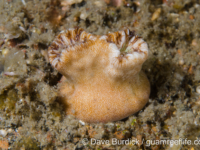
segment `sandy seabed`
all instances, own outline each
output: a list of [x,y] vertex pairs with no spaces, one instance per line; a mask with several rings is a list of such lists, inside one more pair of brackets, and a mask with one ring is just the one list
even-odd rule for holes
[[[140,149],[147,149],[160,150],[164,149],[173,150],[196,150],[200,144],[199,138],[200,134],[200,39],[200,6],[199,1],[193,0],[123,0],[121,6],[117,7],[108,1],[98,0],[0,0],[0,123],[0,149],[29,150],[34,150],[39,149],[46,150],[99,149],[104,149],[108,150],[119,149],[125,150]],[[80,27],[90,33],[100,35],[129,28],[145,40],[149,46],[150,54],[142,69],[146,74],[151,84],[151,92],[149,101],[145,107],[137,113],[123,120],[115,122],[92,124],[85,123],[78,120],[71,116],[66,116],[63,107],[58,101],[57,87],[60,80],[61,76],[56,70],[52,68],[48,60],[47,53],[48,47],[53,40],[61,31],[75,27]]]

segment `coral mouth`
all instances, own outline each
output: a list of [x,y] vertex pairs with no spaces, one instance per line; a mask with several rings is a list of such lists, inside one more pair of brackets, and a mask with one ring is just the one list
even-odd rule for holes
[[95,40],[96,38],[96,37],[90,34],[85,32],[82,28],[74,28],[76,29],[71,29],[61,32],[52,43],[48,50],[48,54],[50,62],[54,67],[55,68],[57,68],[59,64],[62,60],[62,53],[65,52],[63,51],[68,52],[72,50],[76,48],[73,48],[78,45],[84,44],[91,40]]
[[125,56],[127,54],[133,54],[134,52],[141,53],[145,53],[143,54],[147,55],[148,47],[143,48],[146,43],[146,42],[143,41],[141,37],[137,36],[134,31],[131,31],[128,29],[125,30],[107,34],[106,36],[102,36],[102,39],[105,39],[108,43],[112,43],[116,45],[118,47],[121,56]]

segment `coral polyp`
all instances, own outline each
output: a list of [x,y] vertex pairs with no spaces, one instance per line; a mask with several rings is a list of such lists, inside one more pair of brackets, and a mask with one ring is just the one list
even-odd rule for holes
[[56,69],[66,78],[59,87],[59,92],[60,98],[66,109],[66,113],[74,116],[86,122],[94,123],[95,122],[102,122],[117,121],[137,112],[143,108],[148,101],[149,98],[150,88],[149,82],[144,73],[141,71],[142,65],[146,60],[148,56],[148,47],[146,42],[129,30],[120,31],[101,36],[89,34],[79,27],[75,29],[70,29],[60,33],[52,43],[48,50],[49,59],[52,66]]

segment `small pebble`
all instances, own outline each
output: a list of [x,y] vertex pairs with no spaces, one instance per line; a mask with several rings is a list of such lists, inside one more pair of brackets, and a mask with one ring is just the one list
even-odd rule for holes
[[13,129],[9,128],[8,131],[8,133],[12,133],[13,131]]
[[196,91],[199,95],[200,93],[200,86],[197,86],[196,89]]
[[197,46],[198,44],[196,39],[193,39],[191,45],[193,46]]
[[82,20],[86,20],[86,19],[88,15],[85,11],[83,11],[80,16],[80,17]]
[[128,130],[124,130],[122,131],[116,131],[114,134],[116,138],[120,140],[124,139],[128,139],[126,138],[130,137],[130,132]]
[[175,73],[174,76],[177,80],[182,81],[184,78],[184,76],[178,73]]
[[90,138],[94,138],[95,136],[96,134],[97,136],[97,132],[93,129],[89,129],[91,130],[88,130],[88,133]]
[[160,8],[156,9],[156,10],[153,14],[151,20],[151,21],[155,21],[158,17],[159,18],[161,12],[161,8]]
[[94,4],[98,7],[102,7],[103,5],[102,1],[95,1]]
[[117,139],[121,140],[125,138],[125,133],[124,135],[123,131],[118,131],[114,133],[114,134]]
[[178,63],[180,64],[178,65],[183,65],[184,64],[184,60],[182,59],[181,60],[180,59]]
[[81,120],[79,120],[79,123],[84,126],[85,124],[86,123]]
[[2,129],[1,131],[0,129],[0,136],[1,134],[4,138],[7,134],[7,131]]
[[4,58],[8,53],[9,51],[9,49],[6,48],[2,50],[2,54]]

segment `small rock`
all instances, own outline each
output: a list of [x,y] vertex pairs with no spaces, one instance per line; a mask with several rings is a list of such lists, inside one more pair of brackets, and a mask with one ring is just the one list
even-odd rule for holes
[[122,131],[118,131],[113,134],[117,137],[116,138],[121,140],[122,138],[123,140],[125,136],[123,132]]
[[155,19],[159,18],[161,12],[161,8],[160,8],[156,9],[156,10],[153,14],[151,20],[152,21],[157,20]]
[[89,131],[88,129],[88,133],[90,137],[90,138],[101,139],[102,139],[103,136],[105,132],[104,129],[90,129]]
[[9,133],[13,133],[13,129],[10,128],[6,131]]
[[81,120],[79,120],[79,123],[84,126],[85,124],[85,122]]
[[4,138],[7,134],[7,131],[2,129],[1,131],[0,129],[0,136],[1,134]]
[[88,129],[88,133],[90,137],[90,138],[94,138],[97,133],[94,129],[90,129],[89,131]]
[[87,16],[88,18],[88,13],[87,15],[86,11],[83,11],[80,16],[80,17],[82,20],[86,20]]
[[196,91],[199,95],[200,93],[200,86],[197,86],[196,89]]
[[2,56],[5,57],[8,53],[10,50],[6,48],[5,47],[2,51]]
[[198,44],[196,39],[193,39],[191,43],[192,46],[197,46]]
[[116,138],[120,140],[128,138],[130,136],[130,132],[128,130],[124,130],[122,131],[118,131],[113,134],[117,137]]
[[8,54],[6,54],[4,66],[4,72],[14,72],[10,75],[12,76],[12,74],[15,75],[25,75],[27,72],[27,68],[26,64],[25,55],[23,51],[13,50],[11,51],[9,51]]

